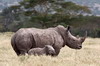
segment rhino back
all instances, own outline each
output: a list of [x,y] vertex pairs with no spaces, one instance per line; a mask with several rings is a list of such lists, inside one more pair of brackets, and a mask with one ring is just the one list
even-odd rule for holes
[[44,47],[46,45],[50,45],[57,44],[58,45],[59,43],[60,48],[63,44],[63,40],[61,36],[58,32],[53,29],[55,28],[43,29],[34,29],[33,27],[33,30],[31,29],[28,30],[32,30],[32,34],[34,37],[36,45],[36,47]]

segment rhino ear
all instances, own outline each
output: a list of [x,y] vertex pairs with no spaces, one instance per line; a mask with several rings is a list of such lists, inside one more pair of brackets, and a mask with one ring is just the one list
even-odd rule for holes
[[67,31],[71,30],[70,29],[70,26],[68,24],[66,32]]

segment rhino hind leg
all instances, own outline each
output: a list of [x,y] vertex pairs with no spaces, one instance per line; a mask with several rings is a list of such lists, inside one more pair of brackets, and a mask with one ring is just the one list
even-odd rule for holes
[[20,52],[16,46],[16,44],[12,44],[13,49],[19,57],[20,53]]
[[23,51],[22,52],[21,50],[20,55],[25,55],[27,53]]
[[18,56],[20,55],[20,51],[15,48],[14,49],[14,50]]
[[18,49],[14,40],[15,38],[15,36],[13,36],[11,40],[11,44],[13,49],[19,57],[20,54],[20,51]]

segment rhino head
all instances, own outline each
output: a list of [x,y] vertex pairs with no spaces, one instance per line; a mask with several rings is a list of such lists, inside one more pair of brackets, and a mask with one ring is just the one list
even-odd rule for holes
[[66,28],[60,25],[59,27],[58,25],[58,31],[61,35],[64,40],[64,47],[66,45],[71,48],[74,49],[81,49],[82,48],[82,44],[85,40],[87,36],[87,31],[84,37],[77,37],[72,35],[70,31],[70,26],[69,26]]
[[82,44],[85,40],[87,36],[87,30],[85,36],[83,37],[76,36],[78,37],[73,36],[70,32],[70,26],[68,26],[66,30],[66,37],[67,35],[66,40],[66,45],[71,48],[76,49],[81,49],[82,48]]

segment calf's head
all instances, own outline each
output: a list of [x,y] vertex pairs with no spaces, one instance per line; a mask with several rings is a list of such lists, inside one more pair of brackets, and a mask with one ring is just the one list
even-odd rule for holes
[[45,45],[46,54],[48,55],[52,55],[52,56],[56,54],[54,53],[56,53],[54,48],[50,45]]
[[70,32],[70,27],[69,25],[66,29],[66,45],[71,48],[76,49],[81,49],[82,48],[82,44],[85,40],[87,36],[87,31],[84,37],[77,37],[73,36]]

